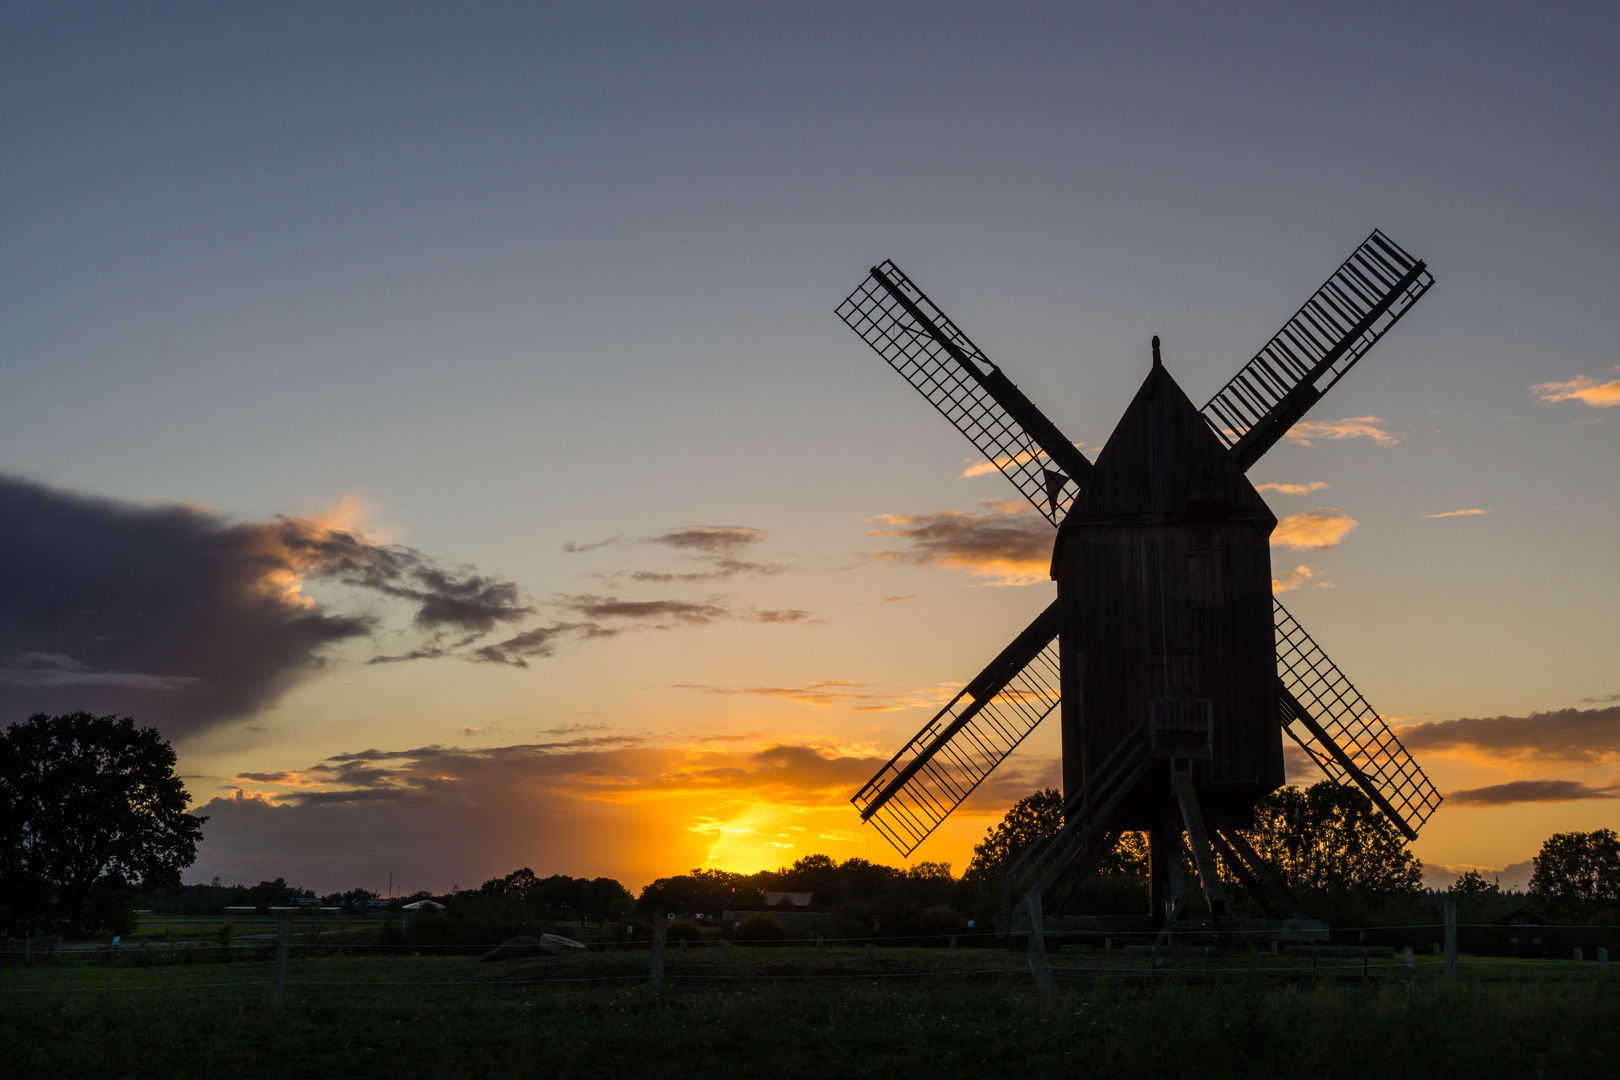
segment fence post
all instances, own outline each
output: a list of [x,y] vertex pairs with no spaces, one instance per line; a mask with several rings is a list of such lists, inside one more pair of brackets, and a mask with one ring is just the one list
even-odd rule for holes
[[873,962],[876,958],[877,947],[875,942],[868,942],[865,947],[865,959]]
[[1051,998],[1055,993],[1055,982],[1046,955],[1044,940],[1044,925],[1041,898],[1038,892],[1031,892],[1026,898],[1026,905],[1030,921],[1030,928],[1028,940],[1028,952],[1029,962],[1036,985],[1042,997]]
[[1443,901],[1444,917],[1444,932],[1445,938],[1444,951],[1445,981],[1448,986],[1455,985],[1458,973],[1456,902],[1454,898],[1448,897]]
[[723,938],[720,943],[723,958],[730,959],[732,951],[732,943],[730,939]]
[[1583,955],[1582,948],[1576,945],[1572,950],[1572,957],[1574,961],[1578,963],[1583,961]]
[[278,1007],[283,1005],[286,979],[286,970],[290,939],[290,915],[284,912],[279,918],[278,923],[274,973],[272,988],[272,1004]]
[[1403,949],[1403,956],[1406,966],[1410,969],[1415,969],[1415,958],[1413,946],[1405,946]]
[[1595,955],[1600,970],[1605,971],[1608,969],[1608,948],[1600,947],[1595,950]]
[[663,912],[654,913],[652,930],[653,934],[650,957],[650,984],[653,989],[661,989],[664,977],[664,956],[667,933],[667,919]]

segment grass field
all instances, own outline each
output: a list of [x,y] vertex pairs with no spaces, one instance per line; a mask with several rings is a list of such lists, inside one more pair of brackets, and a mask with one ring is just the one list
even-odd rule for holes
[[1398,959],[1373,964],[1364,983],[1360,961],[1319,962],[1314,981],[1307,961],[1283,957],[1213,960],[1206,980],[1201,960],[1178,959],[1149,978],[1143,958],[1122,953],[1066,952],[1052,958],[1062,986],[1051,1001],[1036,995],[1022,955],[1000,950],[884,949],[870,962],[858,948],[737,948],[728,960],[717,949],[671,950],[662,992],[647,987],[645,951],[485,963],[467,957],[293,956],[285,1007],[270,1006],[271,964],[259,961],[144,968],[73,963],[0,969],[0,1038],[8,1077],[172,1077],[178,1074],[241,1077],[597,1077],[622,1070],[632,1077],[739,1076],[776,1078],[1075,1076],[1135,1077],[1610,1076],[1620,1058],[1620,972],[1600,972],[1595,963],[1466,962],[1459,986],[1447,990],[1431,957],[1411,971]]

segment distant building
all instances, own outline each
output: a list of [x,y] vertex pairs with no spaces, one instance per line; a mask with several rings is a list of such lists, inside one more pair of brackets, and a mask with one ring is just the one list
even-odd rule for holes
[[766,906],[774,908],[785,906],[791,906],[797,908],[808,908],[813,898],[813,892],[774,892],[768,891],[764,893]]
[[402,911],[417,913],[432,913],[446,910],[446,905],[430,900],[425,899],[402,907]]

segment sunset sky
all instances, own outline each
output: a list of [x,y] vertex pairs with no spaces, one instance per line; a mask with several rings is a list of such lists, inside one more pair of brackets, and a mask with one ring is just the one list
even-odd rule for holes
[[[1093,458],[1149,368],[1151,335],[1191,399],[1204,402],[1376,226],[1430,266],[1438,284],[1250,475],[1281,520],[1272,565],[1286,604],[1403,738],[1447,798],[1414,847],[1438,881],[1472,865],[1515,879],[1551,832],[1620,826],[1620,303],[1620,10],[1595,6],[991,5],[11,4],[7,5],[0,24],[0,724],[77,708],[132,715],[173,740],[206,836],[187,879],[442,891],[515,870],[617,877],[632,887],[701,865],[750,872],[816,852],[902,862],[847,802],[852,792],[1050,600],[1051,527],[833,313],[872,265],[891,257]],[[1050,721],[913,857],[965,866],[973,844],[1017,797],[1057,781],[1057,731]]]

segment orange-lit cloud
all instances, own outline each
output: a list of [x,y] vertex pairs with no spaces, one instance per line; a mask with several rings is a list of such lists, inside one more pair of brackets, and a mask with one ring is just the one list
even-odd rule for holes
[[1400,438],[1384,429],[1384,421],[1374,416],[1343,418],[1337,421],[1305,421],[1295,424],[1287,433],[1287,438],[1305,445],[1313,445],[1316,440],[1339,440],[1355,438],[1368,438],[1378,445],[1385,447],[1396,445]]
[[1489,513],[1487,509],[1474,508],[1470,508],[1424,515],[1424,517],[1432,519],[1437,519],[1466,516],[1475,516]]
[[1268,483],[1257,485],[1256,491],[1273,491],[1283,495],[1294,496],[1309,494],[1328,488],[1330,484],[1320,481],[1315,481],[1306,484]]
[[892,537],[907,541],[907,551],[875,553],[873,557],[887,561],[967,571],[975,576],[992,579],[996,584],[1022,585],[1048,579],[1054,534],[1051,525],[1035,510],[1023,503],[985,503],[988,513],[978,514],[954,511],[912,516],[881,515],[874,519],[886,527],[870,531],[873,536]]
[[1586,710],[1568,709],[1519,717],[1469,718],[1404,725],[1398,730],[1401,739],[1410,749],[1454,756],[1474,763],[1513,768],[1588,768],[1620,761],[1620,706]]
[[[307,768],[240,775],[234,782],[247,787],[197,808],[210,818],[195,875],[258,880],[267,873],[323,890],[366,884],[395,870],[415,888],[447,889],[454,881],[468,887],[526,864],[539,872],[614,876],[632,886],[697,865],[743,871],[774,867],[815,852],[896,863],[899,855],[863,826],[847,800],[890,756],[862,742],[766,736],[641,736],[594,730],[551,741],[483,748],[428,746],[396,751],[375,748],[332,756]],[[1058,761],[1016,753],[970,796],[928,851],[927,857],[965,860],[968,847],[1016,799],[1057,782]]]
[[1292,591],[1310,582],[1315,575],[1311,568],[1302,564],[1291,570],[1282,571],[1280,577],[1273,579],[1272,583],[1273,593],[1279,593]]
[[[1033,461],[1043,460],[1048,457],[1045,451],[1038,449],[1005,456],[990,460],[981,460],[969,465],[962,475],[963,478],[970,478],[1004,470]],[[1074,443],[1075,448],[1083,449],[1084,443]]]
[[1302,550],[1336,546],[1358,523],[1347,515],[1344,507],[1316,509],[1289,515],[1280,520],[1270,539],[1270,545]]
[[1541,803],[1620,798],[1620,782],[1598,787],[1594,787],[1578,781],[1557,779],[1540,779],[1517,781],[1449,792],[1444,797],[1452,803],[1470,805],[1503,806],[1521,803]]
[[[1620,379],[1599,383],[1595,378],[1585,375],[1579,375],[1565,382],[1550,382],[1531,386],[1531,391],[1539,394],[1543,401],[1554,402],[1576,400],[1596,408],[1620,407]],[[1620,371],[1620,364],[1615,368]]]

